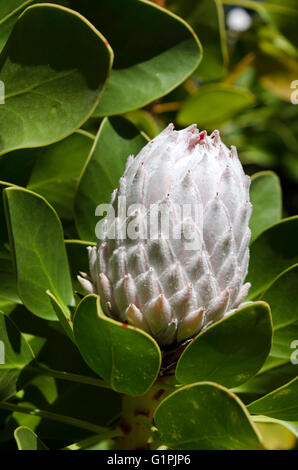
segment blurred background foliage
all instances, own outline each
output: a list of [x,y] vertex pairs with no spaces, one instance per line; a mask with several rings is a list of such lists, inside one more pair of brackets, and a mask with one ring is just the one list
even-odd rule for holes
[[[225,145],[235,145],[247,173],[251,175],[259,171],[274,170],[279,176],[283,191],[283,217],[298,214],[298,157],[297,153],[298,121],[298,59],[297,44],[298,0],[275,0],[259,1],[237,0],[151,0],[156,4],[185,19],[197,35],[203,47],[203,59],[190,77],[184,80],[188,70],[193,70],[199,58],[197,43],[181,23],[152,11],[148,13],[146,2],[131,0],[59,0],[45,3],[58,3],[81,13],[108,38],[115,53],[114,75],[121,78],[116,99],[107,93],[89,120],[89,109],[82,113],[87,119],[81,127],[71,122],[72,133],[62,128],[68,123],[64,116],[54,130],[61,133],[53,140],[47,133],[48,122],[42,122],[42,110],[37,106],[34,118],[44,140],[33,146],[25,142],[1,155],[0,162],[1,181],[0,189],[12,184],[24,186],[46,198],[57,211],[62,220],[65,238],[77,240],[79,236],[74,220],[80,213],[73,208],[76,190],[89,215],[90,200],[83,195],[93,190],[98,204],[98,188],[103,188],[104,198],[108,196],[122,173],[127,153],[125,145],[135,145],[134,154],[146,141],[146,137],[132,131],[127,122],[117,116],[121,114],[152,139],[171,121],[179,129],[195,122],[201,130],[212,131],[219,128]],[[51,367],[88,375],[88,370],[72,344],[61,335],[57,338],[57,326],[47,327],[20,304],[7,241],[8,237],[5,224],[0,227],[1,251],[0,309],[9,314],[31,341],[35,349],[43,347],[35,340],[46,338],[46,346],[42,350],[40,360]],[[56,413],[63,412],[96,424],[111,423],[118,419],[120,406],[117,397],[103,391],[104,413],[76,406],[76,397],[80,397],[80,403],[91,403],[94,391],[85,388],[85,399],[81,389],[74,390],[69,384],[46,377],[40,377],[30,383],[29,389],[19,391],[16,397],[22,405],[33,403],[39,408],[49,406]],[[66,438],[81,439],[86,436],[73,427],[58,427],[55,421],[50,427],[37,417],[2,411],[0,413],[0,447],[11,441],[13,429],[20,424],[37,429],[41,437],[52,441],[58,439],[57,446]],[[291,449],[297,447],[297,441],[291,429],[271,420],[256,423],[269,449]],[[35,0],[0,1],[0,50],[3,48],[18,16],[26,6],[36,3]],[[80,244],[68,240],[66,244],[74,279],[79,270],[87,270],[85,243]],[[149,64],[145,74],[138,73],[139,62],[143,65],[149,57]],[[173,43],[160,44],[167,35],[169,29]],[[125,16],[119,7],[121,1],[130,12]],[[11,134],[13,142],[19,134],[12,129],[8,129]],[[79,177],[87,169],[87,184]],[[185,56],[185,65],[183,61],[184,43],[189,43]],[[93,157],[89,169],[85,166],[89,155]],[[57,110],[55,105],[49,120],[50,125]],[[143,13],[135,22],[136,8]],[[101,14],[97,5],[101,5],[106,14]],[[0,205],[0,217],[3,221],[3,207]],[[105,115],[114,117],[102,122]],[[173,62],[173,55],[177,61],[177,68]],[[152,101],[153,95],[162,97]],[[82,102],[86,101],[82,92]],[[101,124],[103,131],[98,131]]]
[[185,19],[194,29],[203,46],[203,60],[191,77],[164,98],[152,103],[143,110],[130,114],[129,118],[141,126],[151,137],[172,120],[178,128],[196,122],[199,128],[209,131],[219,127],[224,142],[228,145],[236,145],[241,159],[247,173],[271,169],[277,172],[280,178],[284,197],[284,217],[298,213],[298,161],[297,150],[298,128],[298,106],[291,102],[295,97],[295,82],[298,78],[297,46],[298,0],[275,0],[261,1],[227,0],[156,0],[155,3],[166,8]]

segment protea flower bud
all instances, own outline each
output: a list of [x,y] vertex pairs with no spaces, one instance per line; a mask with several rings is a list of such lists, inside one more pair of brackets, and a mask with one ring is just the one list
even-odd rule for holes
[[[90,267],[90,277],[84,275],[80,279],[87,291],[99,293],[104,311],[107,315],[145,330],[155,338],[160,345],[169,345],[189,338],[237,308],[247,295],[250,285],[243,283],[248,270],[250,230],[248,226],[251,209],[249,198],[250,178],[244,174],[235,146],[230,150],[222,143],[218,131],[214,131],[209,137],[205,131],[199,132],[195,124],[177,132],[171,123],[164,131],[146,145],[136,157],[130,156],[124,174],[112,196],[111,205],[115,212],[115,218],[108,215],[101,227],[101,239],[96,247],[89,247]],[[124,199],[126,206],[126,214],[120,206]],[[153,218],[159,211],[160,217]]]

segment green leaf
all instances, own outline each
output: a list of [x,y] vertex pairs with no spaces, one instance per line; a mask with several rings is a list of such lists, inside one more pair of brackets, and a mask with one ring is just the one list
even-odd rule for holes
[[289,360],[290,362],[294,347],[292,345],[298,338],[298,320],[297,301],[296,297],[298,282],[298,263],[281,274],[262,296],[262,299],[270,304],[271,308],[274,330],[273,343],[271,353],[272,356]]
[[298,393],[298,376],[296,378],[274,391],[248,405],[249,411],[254,414],[263,415],[282,420],[289,421],[298,421],[298,403],[297,399]]
[[293,433],[296,437],[297,439],[298,437],[298,422],[283,421],[274,418],[270,418],[265,416],[252,416],[253,421],[256,423],[262,423],[277,424],[283,426]]
[[2,2],[0,6],[0,53],[3,48],[7,40],[16,21],[19,14],[29,5],[34,2],[31,0],[5,0],[5,2]]
[[52,294],[50,290],[45,291],[49,295],[51,302],[52,306],[56,313],[57,317],[59,320],[63,328],[71,340],[75,343],[75,341],[73,333],[73,327],[71,317],[71,313],[69,309]]
[[8,315],[16,308],[17,304],[6,299],[4,299],[0,298],[0,312],[1,310],[4,314]]
[[118,322],[104,316],[99,305],[99,298],[94,295],[87,295],[80,303],[74,317],[74,332],[78,347],[86,362],[92,370],[109,382],[116,391],[133,395],[142,395],[148,390],[155,380],[159,371],[161,363],[160,349],[151,336],[140,330]]
[[74,197],[79,177],[90,152],[94,139],[90,134],[79,132],[73,134],[67,138],[55,144],[40,150],[37,153],[36,163],[33,169],[27,188],[43,196],[54,208],[62,219],[73,219],[73,211]]
[[45,4],[30,7],[20,16],[0,57],[0,78],[5,84],[5,103],[0,108],[0,123],[1,133],[0,154],[14,149],[47,145],[65,137],[81,126],[93,112],[98,102],[111,66],[112,58],[112,51],[105,43],[103,37],[81,16],[75,12],[56,5]]
[[6,218],[5,214],[4,201],[4,190],[9,187],[14,187],[14,185],[10,183],[4,181],[0,181],[0,233],[0,239],[2,243],[3,244],[7,244],[9,240],[8,230]]
[[56,214],[49,204],[41,197],[27,190],[19,188],[7,188],[5,192],[8,218],[11,234],[11,245],[15,258],[18,292],[25,306],[32,312],[39,317],[51,320],[58,320],[46,291],[48,289],[66,305],[74,305],[71,281],[64,242],[61,224]]
[[157,136],[159,132],[159,128],[157,123],[151,113],[143,109],[139,109],[141,110],[132,111],[124,115],[124,117],[134,124],[139,130],[143,132],[151,139]]
[[176,0],[169,2],[169,6],[173,12],[184,18],[193,28],[200,38],[204,52],[202,61],[199,66],[195,71],[193,76],[201,80],[217,80],[222,77],[228,60],[225,28],[223,7],[219,1],[215,0],[188,0],[186,3],[185,0]]
[[236,396],[223,387],[211,382],[203,382],[186,386],[167,397],[158,407],[155,413],[154,419],[161,434],[161,441],[172,449],[187,450],[222,450],[227,449],[236,450],[261,449],[262,445],[256,430],[244,406]]
[[109,203],[112,191],[117,187],[119,179],[123,174],[127,159],[131,154],[136,155],[147,142],[146,138],[141,134],[135,126],[128,121],[121,117],[113,117],[108,119],[104,119],[97,134],[92,150],[82,174],[79,182],[75,199],[75,217],[77,229],[80,237],[84,240],[96,241],[95,228],[98,219],[95,215],[95,210],[98,205],[104,203]]
[[34,358],[32,351],[26,340],[11,320],[0,312],[0,392],[0,401],[4,400],[15,394],[18,389],[20,375],[22,371]]
[[217,382],[227,387],[235,387],[243,383],[256,374],[265,361],[270,351],[272,336],[272,324],[269,306],[262,302],[255,302],[244,307],[208,328],[194,339],[185,350],[179,359],[176,370],[176,376],[179,381],[184,384],[207,380]]
[[280,220],[282,215],[282,199],[280,183],[278,177],[274,172],[268,171],[262,171],[264,172],[255,173],[252,177],[250,191],[250,200],[252,204],[253,210],[250,222],[250,227],[252,232],[251,243],[258,237],[258,235],[270,226]]
[[251,282],[252,286],[249,293],[249,299],[255,298],[260,295],[281,272],[298,262],[297,242],[298,236],[298,216],[284,219],[266,230],[252,243],[250,250],[250,259],[248,275],[246,281]]
[[18,449],[19,450],[49,450],[45,445],[38,437],[30,428],[24,426],[20,426],[15,430],[14,435],[17,443]]
[[193,123],[197,123],[200,129],[206,129],[210,131],[228,121],[234,117],[238,113],[244,109],[252,106],[254,102],[254,98],[252,94],[244,89],[222,84],[206,85],[199,88],[199,91],[189,97],[184,103],[182,108],[178,114],[177,120],[180,125],[188,125]]
[[0,298],[8,300],[15,303],[21,303],[20,299],[17,292],[17,286],[12,262],[11,255],[8,251],[0,251]]
[[249,403],[285,384],[297,376],[297,365],[295,365],[286,360],[269,356],[260,372],[254,377],[239,387],[233,389],[234,392],[241,396],[241,399],[245,400],[245,402]]
[[185,80],[198,65],[202,57],[201,46],[193,30],[180,18],[146,0],[85,0],[81,2],[74,0],[69,0],[68,5],[82,14],[100,31],[107,37],[115,53],[115,61],[107,87],[95,115],[102,116],[119,114],[140,108],[166,94]]

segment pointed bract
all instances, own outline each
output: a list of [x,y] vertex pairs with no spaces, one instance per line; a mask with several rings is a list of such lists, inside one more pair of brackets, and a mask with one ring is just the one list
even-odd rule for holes
[[[170,345],[190,338],[214,322],[236,310],[248,294],[250,283],[243,284],[248,270],[250,230],[248,226],[252,208],[249,199],[250,178],[245,175],[235,147],[230,150],[222,143],[219,132],[215,130],[209,137],[205,131],[199,132],[195,124],[177,132],[171,123],[167,128],[145,146],[135,158],[129,155],[124,175],[120,178],[118,187],[112,194],[111,202],[117,219],[105,222],[105,235],[96,248],[89,248],[90,276],[80,275],[79,280],[87,291],[99,294],[104,311],[108,315],[142,329],[152,335],[160,345]],[[120,198],[125,198],[127,210],[123,221],[118,210]],[[111,236],[115,228],[122,234],[116,239]],[[153,217],[156,213],[158,218],[152,223]]]

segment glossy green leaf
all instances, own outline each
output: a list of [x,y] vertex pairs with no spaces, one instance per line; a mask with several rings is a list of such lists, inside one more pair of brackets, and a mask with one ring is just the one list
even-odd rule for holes
[[106,317],[102,314],[98,297],[94,295],[89,295],[82,300],[78,307],[74,317],[74,332],[78,347],[83,357],[91,369],[112,385],[116,391],[133,395],[142,395],[148,390],[155,380],[159,371],[161,363],[160,351],[154,339],[144,332]]
[[188,450],[233,450],[246,450],[261,449],[262,445],[255,429],[244,406],[236,396],[223,387],[211,382],[202,382],[186,386],[167,397],[158,407],[155,413],[154,420],[161,434],[162,443],[173,449]]
[[193,71],[197,67],[202,56],[200,44],[196,36],[187,23],[167,10],[161,8],[146,0],[92,0],[68,0],[69,7],[78,11],[83,15],[100,31],[107,37],[115,53],[115,61],[107,87],[95,115],[99,116],[114,115],[137,109],[164,95],[184,81]]
[[176,376],[179,381],[184,384],[207,380],[213,381],[228,387],[235,387],[243,383],[256,374],[265,361],[270,351],[272,338],[272,327],[270,309],[264,302],[257,302],[246,306],[211,326],[196,337],[185,350],[179,359],[176,370]]
[[206,85],[199,88],[199,91],[192,95],[185,101],[182,108],[178,114],[177,120],[180,125],[189,125],[193,123],[197,123],[200,129],[206,129],[210,131],[228,121],[245,108],[252,106],[254,102],[254,98],[252,94],[246,90],[227,85],[219,84],[214,85]]
[[[286,271],[282,273],[280,277],[270,286],[262,296],[263,300],[269,303],[271,307],[274,330],[273,344],[272,346],[271,355],[278,358],[287,359],[290,361],[296,346],[298,347],[298,314],[296,294],[297,294],[298,278],[298,263]],[[297,342],[295,347],[295,341]]]
[[267,228],[281,219],[282,211],[282,200],[280,183],[277,175],[270,171],[262,171],[264,172],[255,173],[252,177],[250,191],[250,200],[253,206],[253,210],[250,222],[250,227],[252,232],[251,241],[252,242],[257,238],[259,234]]
[[298,403],[297,399],[298,393],[298,376],[295,379],[276,390],[252,403],[248,407],[249,411],[254,414],[263,415],[287,421],[298,421]]
[[250,256],[249,271],[246,280],[252,284],[248,298],[254,298],[262,293],[277,276],[284,270],[298,262],[297,240],[298,238],[298,215],[281,221],[272,226],[261,234],[252,244],[250,250]]
[[95,226],[99,219],[95,215],[95,210],[98,205],[104,203],[109,203],[112,191],[117,187],[119,179],[123,174],[127,159],[131,154],[136,155],[147,142],[146,138],[141,134],[135,126],[128,121],[121,117],[113,117],[108,119],[104,119],[97,134],[92,150],[82,174],[79,182],[75,200],[75,217],[77,229],[80,237],[84,240],[96,241]]
[[38,151],[36,161],[27,188],[45,197],[58,213],[61,218],[66,219],[73,219],[73,211],[74,197],[79,177],[90,152],[94,140],[92,135],[80,131],[73,134],[69,137],[55,144]]
[[24,426],[20,426],[15,430],[14,435],[17,443],[18,449],[19,450],[49,450],[45,445],[33,431],[29,428]]
[[4,400],[15,394],[18,389],[18,384],[20,375],[25,366],[29,364],[33,359],[33,353],[25,338],[10,319],[6,316],[0,313],[0,401]]
[[89,117],[98,103],[106,79],[110,69],[112,58],[112,51],[105,43],[103,37],[81,16],[75,12],[56,5],[45,4],[30,7],[20,16],[0,57],[0,79],[5,83],[5,103],[0,108],[0,154],[19,148],[47,145],[65,137],[81,126]]
[[73,299],[72,288],[61,224],[56,214],[49,204],[41,197],[27,190],[19,188],[7,188],[5,192],[8,218],[11,234],[11,244],[15,258],[18,292],[25,306],[37,316],[47,319],[56,320],[57,317],[46,292],[47,288],[66,305],[73,305]]

